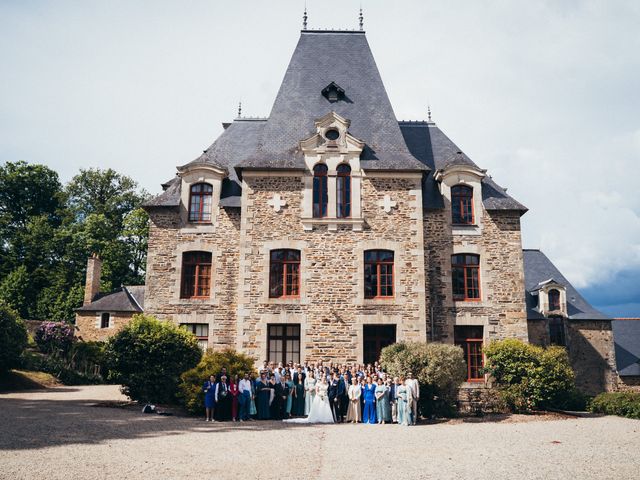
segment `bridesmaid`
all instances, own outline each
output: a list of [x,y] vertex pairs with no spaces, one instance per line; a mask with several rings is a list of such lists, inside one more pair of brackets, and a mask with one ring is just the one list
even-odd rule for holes
[[239,379],[237,374],[232,377],[232,380],[229,386],[229,392],[232,398],[231,401],[231,417],[234,422],[238,420],[238,398],[239,392],[238,385]]
[[266,373],[262,372],[260,378],[256,383],[257,411],[257,418],[260,420],[268,420],[270,417],[270,400],[272,388],[266,377]]
[[400,384],[396,385],[397,407],[397,421],[399,425],[409,426],[411,422],[410,414],[411,416],[410,402],[409,404],[411,394],[408,387],[405,384],[405,378],[401,376],[400,379]]
[[287,397],[286,404],[286,411],[287,417],[288,419],[291,415],[293,403],[293,393],[295,389],[295,386],[292,379],[291,380],[291,376],[288,372],[285,376],[285,382],[289,389],[289,393]]
[[376,413],[375,396],[376,386],[372,382],[372,377],[368,375],[366,384],[363,392],[364,400],[363,423],[376,424]]
[[213,413],[215,405],[215,392],[216,384],[214,375],[211,375],[208,381],[205,381],[203,387],[205,408],[206,416],[205,421],[213,421]]
[[313,369],[309,369],[307,373],[304,383],[305,393],[305,400],[304,415],[309,415],[309,414],[316,392],[315,388],[317,383]]
[[293,393],[293,398],[292,415],[299,417],[304,416],[305,412],[305,390],[304,383],[305,379],[300,374],[296,376],[297,381],[294,388]]
[[378,382],[375,393],[376,403],[376,413],[379,424],[384,424],[388,421],[391,422],[391,415],[389,399],[389,387],[383,383],[382,378],[378,378]]
[[362,389],[360,385],[356,376],[352,376],[352,385],[349,386],[348,393],[349,402],[348,406],[347,417],[347,421],[355,424],[362,421],[361,408],[360,400],[362,393]]
[[255,418],[257,414],[256,404],[255,400],[256,396],[255,379],[253,375],[250,376],[251,384],[251,397],[249,413],[250,420],[256,419]]

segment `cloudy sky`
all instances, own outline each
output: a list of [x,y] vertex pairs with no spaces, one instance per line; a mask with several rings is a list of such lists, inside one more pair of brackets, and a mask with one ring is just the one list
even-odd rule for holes
[[[639,1],[514,1],[402,1],[362,0],[367,35],[398,119],[424,119],[430,103],[435,121],[464,151],[531,210],[523,217],[523,241],[525,248],[541,248],[594,305],[613,316],[640,316],[640,6]],[[153,194],[175,173],[174,167],[192,160],[222,132],[221,122],[234,118],[241,98],[245,115],[267,116],[300,32],[303,0],[242,1],[86,0],[67,1],[1,0],[0,13],[0,162],[22,160],[46,164],[59,172],[64,182],[84,167],[111,167],[132,177]],[[307,0],[310,28],[356,28],[360,0]]]

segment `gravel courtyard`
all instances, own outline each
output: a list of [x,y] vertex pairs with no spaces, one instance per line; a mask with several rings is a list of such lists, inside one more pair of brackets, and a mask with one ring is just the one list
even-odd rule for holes
[[582,419],[528,419],[478,423],[458,421],[413,427],[354,425],[311,426],[264,422],[209,424],[191,417],[143,415],[137,410],[92,406],[98,401],[123,399],[115,386],[58,387],[48,390],[0,395],[0,479],[153,479],[302,478],[306,479],[356,478],[369,474],[379,478],[490,479],[553,479],[640,478],[640,421],[609,417]]

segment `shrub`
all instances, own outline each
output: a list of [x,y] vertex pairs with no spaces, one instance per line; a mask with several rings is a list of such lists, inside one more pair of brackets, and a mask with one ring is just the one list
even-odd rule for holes
[[530,411],[534,409],[555,407],[560,409],[568,397],[576,397],[574,373],[570,365],[568,355],[565,349],[561,347],[552,347],[544,348],[514,339],[491,342],[484,350],[486,358],[485,371],[491,374],[505,401],[513,411],[522,412]]
[[108,379],[122,384],[122,392],[134,400],[142,402],[169,403],[174,401],[180,376],[183,372],[196,366],[203,354],[194,335],[172,323],[158,320],[151,316],[140,314],[134,316],[131,322],[115,335],[108,340],[105,351],[106,365],[109,370]]
[[433,343],[410,342],[412,343],[401,342],[386,347],[382,350],[380,361],[385,371],[394,376],[405,375],[410,372],[418,379],[420,386],[420,412],[426,416],[436,415],[441,416],[451,416],[455,414],[458,389],[466,377],[466,366],[461,348],[457,346]]
[[73,328],[70,324],[63,322],[43,322],[36,330],[34,339],[40,350],[45,353],[57,356],[66,354],[70,349],[74,339],[74,333]]
[[596,413],[603,413],[609,415],[616,415],[636,419],[640,419],[640,393],[632,392],[612,392],[608,393],[602,393],[596,396],[591,402],[589,406],[589,411]]
[[7,305],[0,301],[0,372],[6,371],[12,368],[19,366],[21,354],[27,345],[27,330],[25,325],[16,312]]
[[227,374],[232,376],[237,374],[241,377],[246,373],[254,373],[254,369],[255,359],[244,354],[235,351],[231,349],[226,349],[218,352],[208,351],[202,358],[196,367],[183,373],[181,379],[179,386],[179,398],[187,410],[193,414],[201,414],[204,408],[204,395],[202,391],[203,382],[208,379],[210,375],[217,375],[224,366],[227,370]]

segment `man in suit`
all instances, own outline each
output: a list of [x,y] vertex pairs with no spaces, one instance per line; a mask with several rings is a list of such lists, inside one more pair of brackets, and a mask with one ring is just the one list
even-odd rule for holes
[[330,404],[332,408],[335,423],[344,423],[344,414],[343,407],[345,394],[346,390],[344,381],[340,378],[339,374],[335,372],[329,387],[328,392]]
[[303,384],[306,377],[306,374],[302,371],[302,367],[298,366],[296,371],[294,372],[292,376],[294,385],[298,385],[298,378],[301,376]]

